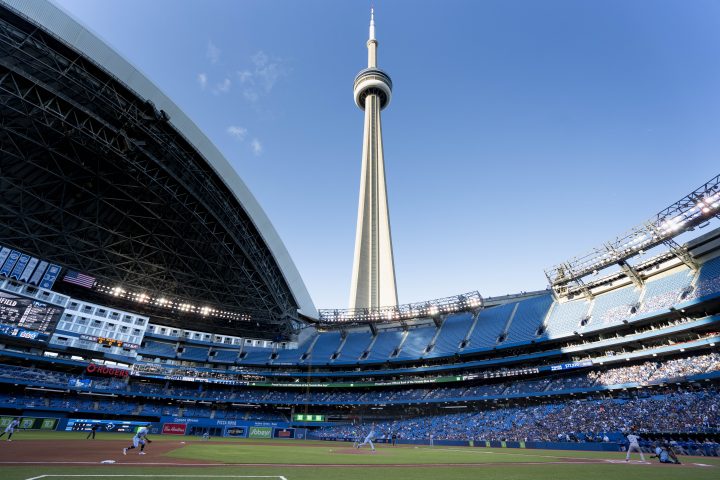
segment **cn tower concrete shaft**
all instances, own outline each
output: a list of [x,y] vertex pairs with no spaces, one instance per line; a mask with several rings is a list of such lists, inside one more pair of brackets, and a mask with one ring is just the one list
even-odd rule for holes
[[375,35],[374,15],[372,9],[368,44],[368,68],[360,72],[356,77],[354,87],[355,104],[365,112],[361,178],[356,237],[349,308],[354,309],[394,306],[398,304],[386,185],[380,112],[390,103],[392,92],[392,82],[389,76],[377,67],[377,42]]

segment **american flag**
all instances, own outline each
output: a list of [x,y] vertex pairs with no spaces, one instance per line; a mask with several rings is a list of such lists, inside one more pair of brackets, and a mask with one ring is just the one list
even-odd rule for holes
[[75,284],[87,288],[92,288],[97,278],[94,277],[77,272],[78,271],[69,270],[65,275],[63,279],[64,282]]

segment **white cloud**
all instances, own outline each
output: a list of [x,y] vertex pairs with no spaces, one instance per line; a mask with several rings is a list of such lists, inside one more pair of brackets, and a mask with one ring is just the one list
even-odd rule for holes
[[250,81],[252,81],[252,75],[253,75],[250,71],[246,70],[242,71],[237,72],[237,73],[240,83],[244,83]]
[[264,52],[260,51],[250,58],[255,66],[255,77],[259,79],[260,86],[265,89],[266,92],[270,92],[279,78],[287,73],[286,72],[284,67],[278,60],[271,61],[267,55]]
[[263,150],[263,146],[257,138],[254,138],[251,143],[251,147],[253,151],[253,152],[256,156],[261,154]]
[[245,138],[248,132],[246,128],[238,126],[228,126],[226,132],[235,138],[240,141],[244,141]]
[[222,82],[218,83],[213,89],[213,93],[215,94],[226,93],[230,90],[231,85],[231,81],[229,78],[225,78]]
[[243,90],[243,95],[245,99],[251,102],[255,102],[259,100],[259,96],[258,92],[251,88]]
[[287,74],[287,69],[282,61],[278,59],[272,59],[267,54],[262,51],[257,51],[250,59],[252,64],[252,68],[243,70],[237,72],[237,77],[240,83],[244,86],[243,93],[244,98],[250,102],[257,102],[261,96],[269,94],[279,79]]
[[207,74],[203,73],[199,73],[197,76],[197,80],[200,86],[203,90],[206,88],[208,80]]
[[219,48],[210,41],[208,41],[206,52],[206,56],[209,61],[213,64],[215,64],[219,62],[221,52]]

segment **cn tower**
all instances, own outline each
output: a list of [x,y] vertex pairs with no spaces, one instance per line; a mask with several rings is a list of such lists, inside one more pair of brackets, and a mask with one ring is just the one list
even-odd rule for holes
[[359,72],[354,81],[354,99],[357,106],[365,112],[361,177],[352,280],[349,308],[356,309],[386,307],[398,305],[385,175],[381,121],[380,113],[390,102],[392,94],[392,81],[385,72],[377,68],[377,49],[378,43],[375,37],[374,12],[371,10],[368,45],[368,68]]

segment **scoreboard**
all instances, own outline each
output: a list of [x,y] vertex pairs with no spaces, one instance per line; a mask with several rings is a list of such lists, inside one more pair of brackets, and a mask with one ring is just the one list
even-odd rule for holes
[[93,425],[98,425],[98,431],[103,431],[125,433],[135,433],[139,427],[148,425],[148,422],[134,421],[112,420],[82,419],[73,419],[69,419],[65,428],[65,431],[90,431]]
[[44,340],[53,332],[63,312],[62,308],[32,299],[16,295],[8,292],[0,291],[0,334],[31,339]]
[[97,343],[102,345],[106,345],[110,347],[117,347],[133,349],[139,349],[139,344],[130,343],[115,339],[106,337],[101,337],[90,335],[85,334],[81,334],[79,339]]
[[306,414],[294,414],[293,419],[294,421],[303,422],[325,422],[326,415]]

